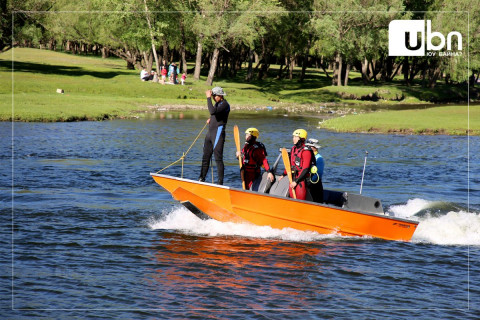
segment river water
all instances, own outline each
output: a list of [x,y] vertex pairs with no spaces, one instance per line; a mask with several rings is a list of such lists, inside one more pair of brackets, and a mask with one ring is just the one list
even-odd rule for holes
[[[411,242],[396,242],[365,238],[353,238],[284,229],[200,220],[180,205],[148,176],[178,159],[185,152],[205,123],[206,115],[173,113],[139,120],[61,123],[0,123],[1,145],[0,201],[3,220],[1,258],[2,319],[393,319],[475,319],[480,309],[480,178],[479,137],[342,134],[318,129],[318,118],[259,114],[231,116],[225,150],[226,184],[240,188],[232,127],[237,123],[241,130],[256,126],[273,162],[280,147],[291,145],[291,132],[301,126],[320,141],[322,154],[326,162],[324,184],[326,188],[358,193],[366,151],[368,155],[362,194],[380,198],[388,214],[421,221]],[[203,134],[187,156],[184,177],[198,178],[203,139]],[[179,176],[182,168],[174,165],[163,173]]]

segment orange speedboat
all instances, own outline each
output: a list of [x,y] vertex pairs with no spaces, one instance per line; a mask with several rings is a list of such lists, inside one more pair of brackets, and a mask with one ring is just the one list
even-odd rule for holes
[[380,200],[356,194],[328,190],[324,190],[324,203],[315,203],[311,201],[288,198],[288,179],[277,180],[269,186],[265,175],[252,191],[174,177],[166,175],[151,173],[152,178],[170,193],[187,208],[202,219],[212,218],[224,222],[250,223],[261,226],[270,226],[274,228],[292,228],[305,231],[313,231],[323,234],[335,233],[348,236],[369,236],[389,240],[410,240],[419,222],[389,216],[384,213]]

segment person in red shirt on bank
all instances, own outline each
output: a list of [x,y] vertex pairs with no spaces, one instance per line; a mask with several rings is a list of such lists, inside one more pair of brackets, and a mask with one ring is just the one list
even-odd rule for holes
[[237,159],[241,154],[242,160],[242,171],[246,190],[250,190],[255,180],[259,178],[261,174],[261,167],[263,166],[266,171],[268,171],[268,179],[273,183],[274,177],[267,159],[267,152],[265,146],[257,140],[259,136],[259,131],[255,128],[248,128],[245,132],[246,135],[245,140],[245,144],[241,151],[241,153],[237,151]]
[[[307,191],[306,180],[309,176],[312,163],[312,152],[309,148],[305,146],[305,141],[307,138],[307,131],[303,129],[298,129],[293,132],[293,141],[294,145],[291,150],[290,155],[290,161],[292,172],[292,181],[290,184],[289,193],[291,198],[293,198],[292,190],[295,190],[296,198],[300,200],[306,200]],[[285,170],[282,178],[287,174]]]

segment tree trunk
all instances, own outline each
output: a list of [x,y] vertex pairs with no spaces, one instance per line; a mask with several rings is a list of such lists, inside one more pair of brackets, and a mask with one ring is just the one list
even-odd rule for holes
[[378,66],[382,64],[378,61],[371,60],[371,66],[372,78],[376,81],[378,80],[377,77],[381,70],[381,68],[382,67]]
[[409,72],[410,68],[409,59],[410,58],[406,57],[404,59],[403,67],[404,81],[407,86],[410,86],[409,77]]
[[304,57],[303,58],[302,65],[302,69],[299,81],[302,82],[303,82],[305,77],[307,65],[308,63],[308,53],[305,53]]
[[255,57],[254,52],[250,47],[248,58],[249,56],[248,62],[248,66],[246,78],[245,80],[249,82],[250,81],[252,80],[253,76],[253,61]]
[[157,74],[160,74],[160,65],[157,54],[156,49],[154,43],[152,43],[152,50],[155,62],[156,70]]
[[394,61],[393,57],[388,56],[386,59],[384,68],[385,70],[384,81],[388,81],[386,82],[392,81],[389,79],[393,79],[392,74],[394,71]]
[[345,73],[344,86],[348,86],[349,74],[351,67],[351,65],[350,64],[346,64]]
[[337,84],[338,77],[337,74],[338,70],[337,72],[337,64],[335,60],[332,65],[332,86],[336,86]]
[[396,67],[394,72],[392,73],[387,81],[391,82],[398,73],[400,69],[402,66],[402,65],[400,62]]
[[163,56],[166,61],[166,65],[167,65],[171,62],[172,62],[170,58],[169,60],[168,51],[168,44],[165,38],[163,41]]
[[135,66],[131,61],[127,60],[126,63],[127,61],[127,69],[130,70],[135,70]]
[[203,63],[203,69],[208,69],[209,71],[211,64],[211,54],[207,52],[203,58],[202,57]]
[[364,84],[368,84],[371,80],[369,70],[369,62],[365,56],[363,63],[362,61],[361,65],[361,69],[362,79],[364,83]]
[[277,79],[282,79],[283,77],[282,73],[283,73],[284,68],[283,68],[285,64],[283,59],[282,61],[281,59],[282,62],[281,62],[279,70],[277,75]]
[[337,57],[338,61],[338,70],[337,68],[338,75],[337,86],[342,86],[342,72],[343,60],[341,55],[339,53]]
[[101,50],[102,55],[102,59],[108,58],[107,57],[107,51],[106,47],[102,47]]
[[196,58],[195,69],[193,78],[196,80],[199,80],[200,78],[201,69],[202,55],[203,46],[202,43],[203,35],[201,34],[197,42],[197,47]]
[[[430,69],[431,73],[431,77],[430,75],[429,80],[428,87],[430,88],[434,88],[436,84],[437,79],[440,77],[441,73],[441,71],[439,67],[438,66],[431,70]],[[473,87],[473,84],[472,85]]]
[[187,72],[188,66],[187,68],[186,54],[185,33],[184,28],[181,18],[180,20],[179,19],[180,23],[181,43],[180,45],[181,63],[181,69],[180,67],[181,72],[186,74]]
[[145,64],[142,66],[146,68],[149,73],[152,71],[153,61],[153,56],[150,54],[144,51],[143,52],[143,56]]
[[337,53],[335,61],[335,69],[334,76],[332,80],[332,85],[341,86],[342,86],[342,65],[343,63],[342,58],[340,53]]
[[290,56],[289,59],[289,80],[292,80],[293,78],[293,71],[295,64],[295,58],[294,56]]
[[409,82],[411,84],[413,84],[413,81],[415,77],[420,70],[420,69],[417,64],[417,60],[416,57],[413,57],[412,64],[410,69]]
[[216,69],[217,69],[217,65],[218,61],[219,53],[220,52],[218,48],[215,48],[212,56],[211,63],[207,79],[206,83],[209,87],[210,86],[212,85]]
[[155,45],[155,38],[153,32],[151,23],[150,18],[149,11],[148,9],[146,0],[144,0],[144,1],[146,16],[147,21],[150,33],[151,38],[151,42],[152,50],[154,57],[155,61],[156,69],[157,74],[160,74],[160,65],[159,63]]
[[[422,69],[422,76],[421,74],[422,80],[422,87],[427,87],[427,71],[428,65],[425,63],[424,62]],[[430,74],[430,69],[429,72]]]
[[327,69],[326,71],[324,58],[322,55],[320,62],[320,66],[324,72],[328,80],[330,80],[330,74],[329,76]]

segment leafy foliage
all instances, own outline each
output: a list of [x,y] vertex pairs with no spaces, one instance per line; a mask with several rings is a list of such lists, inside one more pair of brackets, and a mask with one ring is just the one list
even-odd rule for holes
[[[415,0],[164,0],[86,0],[77,2],[65,0],[6,0],[0,19],[0,49],[8,49],[10,44],[32,47],[37,46],[67,49],[65,44],[74,44],[81,52],[85,52],[84,46],[104,49],[126,60],[129,67],[145,65],[151,53],[152,43],[167,62],[178,60],[182,54],[191,57],[195,54],[199,45],[203,46],[202,61],[204,69],[210,68],[213,74],[235,74],[244,62],[251,62],[252,52],[257,55],[255,70],[261,78],[267,77],[270,64],[275,63],[289,67],[290,80],[295,66],[303,66],[302,81],[307,67],[336,63],[360,71],[365,82],[376,81],[389,81],[403,73],[405,82],[410,85],[415,78],[421,78],[425,86],[434,86],[437,80],[444,78],[446,82],[462,83],[469,80],[468,66],[478,78],[480,71],[480,16],[478,0],[460,0],[456,1],[438,0],[419,1]],[[416,58],[388,57],[388,22],[397,19],[431,19],[434,30],[446,35],[454,29],[463,35],[463,56]],[[144,1],[150,11],[148,15],[152,22],[152,34],[147,24]],[[10,19],[14,11],[14,29],[12,34]],[[211,64],[213,54],[217,63]],[[277,77],[283,77],[281,68]]]

